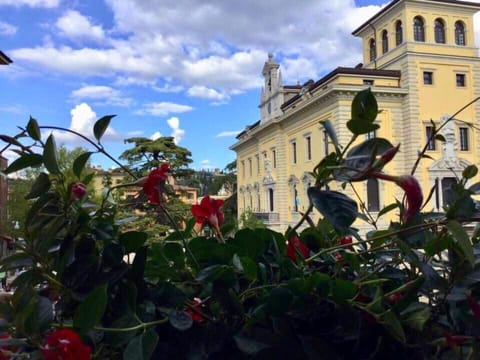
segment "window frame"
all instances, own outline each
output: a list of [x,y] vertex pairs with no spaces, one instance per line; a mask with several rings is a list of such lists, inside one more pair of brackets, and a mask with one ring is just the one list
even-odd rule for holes
[[371,62],[375,61],[377,57],[376,42],[374,38],[371,38],[369,41],[369,54],[370,62]]
[[311,139],[311,135],[309,134],[305,136],[306,154],[306,161],[311,161],[312,159],[312,154]]
[[366,204],[368,212],[379,212],[380,210],[380,192],[379,183],[378,179],[374,178],[369,178],[366,183],[367,200],[367,204]]
[[445,24],[444,20],[440,18],[436,18],[434,22],[434,35],[435,43],[440,44],[444,44],[446,43],[446,39]]
[[461,126],[460,128],[459,126],[459,139],[460,151],[470,151],[469,144],[469,128],[465,126]]
[[397,46],[401,45],[403,42],[403,25],[401,20],[397,20],[396,24],[395,22],[395,26],[396,46]]
[[[465,25],[462,20],[457,20],[455,23],[454,29],[455,35],[455,44],[459,46],[466,46],[466,34]],[[461,26],[461,29],[458,27]]]
[[430,138],[433,132],[434,127],[431,125],[426,125],[425,128],[425,138],[427,142],[427,145],[426,150],[429,151],[436,151],[436,142],[435,138],[432,138],[430,141]]
[[387,30],[383,30],[382,33],[382,54],[386,54],[389,50],[388,36],[388,32]]
[[414,41],[419,42],[425,42],[425,21],[422,17],[418,16],[415,16],[413,20],[413,27]]
[[[456,86],[459,87],[466,87],[466,75],[462,73],[456,73],[455,76],[456,82]],[[463,79],[460,82],[459,84],[459,79]]]
[[297,145],[296,140],[292,140],[291,142],[292,160],[292,164],[297,164]]
[[[432,71],[423,71],[423,85],[433,85],[434,83],[434,72]],[[426,77],[427,74],[427,79]]]

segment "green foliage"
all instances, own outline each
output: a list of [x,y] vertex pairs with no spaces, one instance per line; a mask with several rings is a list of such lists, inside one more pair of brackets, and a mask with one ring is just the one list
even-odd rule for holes
[[[307,220],[314,207],[323,215],[317,225],[311,222],[300,232],[300,223],[289,229],[286,235],[269,230],[250,211],[241,215],[242,229],[235,231],[225,223],[217,237],[197,235],[196,222],[188,213],[188,208],[173,197],[156,208],[143,204],[134,212],[109,197],[96,204],[87,196],[77,200],[67,191],[73,180],[87,182],[89,176],[82,171],[89,156],[83,151],[75,155],[67,167],[63,165],[61,148],[56,151],[53,137],[43,145],[37,139],[38,124],[32,120],[19,136],[1,138],[21,153],[20,169],[44,165],[35,180],[18,182],[28,196],[28,213],[23,224],[26,242],[17,245],[17,252],[1,261],[2,271],[24,268],[24,272],[14,281],[15,293],[9,301],[0,302],[1,323],[13,337],[7,345],[21,345],[22,357],[36,356],[48,333],[59,326],[73,328],[87,339],[95,359],[222,358],[363,359],[473,359],[479,357],[480,301],[480,246],[477,229],[473,233],[463,225],[471,221],[475,211],[472,197],[479,189],[478,183],[466,188],[466,183],[477,175],[477,167],[468,167],[452,190],[452,200],[443,213],[418,213],[409,221],[392,221],[386,229],[375,228],[378,218],[395,211],[403,214],[408,206],[401,201],[388,205],[375,216],[361,213],[355,200],[326,186],[339,182],[339,186],[374,178],[384,165],[382,155],[394,146],[384,139],[369,140],[353,145],[355,139],[373,124],[379,109],[370,91],[359,93],[352,104],[351,141],[346,145],[340,144],[331,123],[323,124],[336,148],[312,170],[316,183],[307,191],[312,204],[302,220]],[[164,161],[162,150],[149,152],[169,143],[138,140],[129,160],[137,160],[147,152],[153,161]],[[43,146],[43,156],[33,158],[28,146],[21,144],[26,133],[39,146]],[[363,237],[352,225],[359,217],[372,224],[372,230]],[[96,124],[96,137],[99,142],[111,119]],[[171,226],[156,223],[159,216],[164,216]],[[381,179],[404,179],[381,173]]]
[[256,216],[252,211],[248,210],[247,210],[240,215],[239,222],[240,228],[248,228],[252,229],[259,228],[264,228],[266,227],[264,223],[256,217]]

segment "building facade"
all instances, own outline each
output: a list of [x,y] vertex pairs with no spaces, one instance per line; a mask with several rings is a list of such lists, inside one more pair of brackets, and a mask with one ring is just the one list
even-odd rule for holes
[[[474,40],[473,16],[480,8],[480,4],[460,1],[442,0],[394,0],[355,31],[353,35],[362,38],[363,63],[353,68],[339,67],[317,81],[311,80],[302,85],[283,86],[279,66],[270,55],[262,71],[265,81],[260,100],[260,120],[248,127],[237,136],[237,141],[231,148],[237,153],[239,214],[249,210],[270,227],[282,231],[296,223],[309,203],[306,191],[315,182],[310,173],[318,162],[333,149],[320,122],[328,119],[333,125],[341,144],[347,144],[351,135],[345,124],[350,119],[351,103],[357,91],[370,87],[375,95],[381,112],[376,121],[381,127],[378,131],[364,135],[386,138],[394,144],[401,143],[401,151],[385,169],[389,174],[408,174],[433,129],[432,121],[437,127],[471,101],[480,96],[480,60]],[[478,129],[480,122],[480,102],[476,102],[459,113],[442,131],[445,142],[433,141],[428,144],[427,154],[431,159],[422,161],[416,174],[426,197],[432,187],[436,186],[434,194],[425,210],[441,210],[448,201],[448,189],[466,166],[479,163],[480,145]],[[394,184],[370,180],[342,190],[353,198],[359,197],[371,213],[375,213],[403,195]]]

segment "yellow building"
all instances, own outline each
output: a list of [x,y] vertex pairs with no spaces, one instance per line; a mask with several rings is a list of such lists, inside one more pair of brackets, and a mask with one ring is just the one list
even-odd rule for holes
[[[384,171],[397,175],[409,173],[432,130],[431,119],[438,126],[469,102],[480,95],[480,60],[474,40],[473,16],[480,8],[480,4],[447,0],[394,0],[352,33],[361,38],[363,46],[363,63],[353,68],[339,67],[317,81],[310,80],[301,86],[283,86],[279,66],[270,55],[262,71],[265,81],[260,103],[260,120],[248,127],[237,136],[238,141],[230,148],[237,152],[239,214],[247,210],[252,211],[270,227],[282,231],[297,222],[301,212],[308,207],[307,189],[314,181],[309,172],[333,148],[319,121],[330,120],[336,130],[340,143],[346,145],[351,135],[345,124],[350,118],[351,102],[358,91],[371,87],[382,111],[377,118],[381,130],[365,135],[387,138],[394,144],[401,143],[401,151]],[[470,164],[478,164],[480,145],[477,128],[480,121],[480,101],[460,112],[443,130],[444,144],[438,141],[429,143],[427,154],[435,160],[424,159],[416,173],[426,197],[431,187],[438,186],[425,210],[440,210],[449,200],[448,189],[465,167]],[[355,190],[373,214],[403,194],[395,185],[371,179],[366,183],[355,184]],[[354,190],[347,188],[345,192],[354,199]]]

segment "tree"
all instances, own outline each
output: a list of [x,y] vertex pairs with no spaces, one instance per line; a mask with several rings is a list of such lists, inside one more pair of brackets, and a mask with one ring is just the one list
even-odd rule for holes
[[192,172],[188,168],[188,164],[192,163],[191,152],[186,148],[176,145],[173,137],[161,137],[155,140],[142,137],[135,137],[124,140],[125,144],[133,144],[133,147],[124,151],[120,156],[120,158],[127,161],[134,172],[140,176],[144,176],[148,171],[164,162],[168,163],[177,176],[185,176]]

